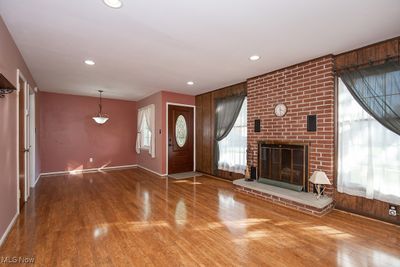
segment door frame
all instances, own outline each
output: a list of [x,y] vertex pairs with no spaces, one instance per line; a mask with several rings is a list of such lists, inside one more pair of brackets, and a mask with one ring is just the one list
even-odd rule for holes
[[170,174],[169,173],[168,166],[168,157],[169,152],[168,145],[169,125],[169,119],[168,108],[170,105],[174,106],[189,107],[193,108],[193,171],[197,170],[196,169],[196,119],[195,121],[196,115],[196,106],[194,105],[183,104],[171,102],[166,102],[166,132],[165,136],[166,144],[166,151],[165,155],[166,161],[166,175]]
[[[28,81],[19,69],[17,69],[17,75],[16,73],[17,83],[17,88],[16,95],[17,93],[16,102],[16,117],[17,121],[16,126],[17,130],[16,151],[17,167],[16,171],[17,175],[16,180],[17,178],[17,214],[21,213],[20,212],[20,193],[21,195],[20,189],[19,178],[20,174],[19,169],[19,140],[19,102],[20,91],[21,89],[20,79],[24,81],[24,87],[23,89],[25,94],[24,101],[24,113],[25,111],[24,120],[25,131],[24,134],[24,140],[26,143],[27,135],[27,118],[26,114],[27,110],[28,102],[26,95],[29,99],[29,91],[26,89],[29,89]],[[29,192],[29,186],[27,191],[26,189],[28,182],[27,180],[29,173],[27,170],[28,161],[26,160],[27,156],[26,154],[24,162],[25,166],[24,171],[25,169],[25,176],[24,178],[25,188],[24,200],[26,203]],[[25,149],[25,143],[24,146]]]
[[36,114],[36,97],[37,87],[33,87],[35,88],[31,88],[29,96],[29,143],[30,147],[29,158],[29,173],[30,171],[29,180],[29,184],[31,188],[35,187],[36,181],[37,183],[36,176]]

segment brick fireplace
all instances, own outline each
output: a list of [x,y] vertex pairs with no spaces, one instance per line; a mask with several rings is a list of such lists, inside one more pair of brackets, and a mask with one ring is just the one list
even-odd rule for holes
[[[257,158],[258,145],[259,141],[271,141],[285,143],[309,143],[308,149],[309,159],[307,178],[316,170],[321,170],[325,172],[333,184],[334,172],[334,90],[333,56],[329,55],[262,75],[247,80],[248,112],[248,141],[253,159],[249,159],[248,164]],[[317,115],[317,130],[313,132],[307,132],[307,115]],[[284,103],[287,107],[287,114],[283,117],[277,117],[274,113],[274,107],[280,103]],[[261,132],[254,132],[254,122],[257,118],[261,121]],[[326,188],[325,194],[329,196],[333,195],[333,185]]]
[[[248,165],[255,164],[258,168],[258,175],[272,177],[273,167],[277,168],[274,175],[279,182],[283,182],[302,185],[302,189],[297,191],[268,184],[262,184],[258,182],[247,182],[243,180],[235,180],[234,184],[237,191],[303,212],[318,216],[322,216],[334,208],[333,196],[334,170],[334,146],[335,142],[334,131],[335,108],[334,103],[335,96],[334,79],[334,63],[332,54],[322,57],[285,68],[252,78],[247,81],[248,121],[248,147],[251,154],[248,158]],[[270,164],[270,169],[260,166],[259,155],[259,147],[261,143],[278,144],[304,144],[307,154],[303,154],[306,167],[293,166],[299,162],[300,152],[292,147],[284,151],[280,151],[279,161]],[[326,173],[332,184],[325,189],[325,198],[316,201],[316,197],[312,194],[313,186],[307,180],[315,170],[320,170]],[[277,117],[274,112],[275,106],[281,103],[285,104],[288,112],[282,117]],[[307,130],[307,115],[316,115],[316,131]],[[255,120],[260,120],[261,127],[260,131],[255,131]],[[266,150],[260,153],[279,153]],[[282,152],[286,158],[282,160]]]
[[263,141],[258,143],[258,182],[282,187],[297,191],[308,192],[310,191],[307,180],[308,178],[308,144],[272,142],[265,142]]

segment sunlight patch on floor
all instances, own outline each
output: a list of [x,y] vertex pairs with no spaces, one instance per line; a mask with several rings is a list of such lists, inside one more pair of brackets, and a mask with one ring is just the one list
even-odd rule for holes
[[83,165],[79,165],[78,167],[68,167],[68,174],[71,175],[75,175],[73,176],[79,175],[83,175],[84,172],[99,172],[103,173],[106,171],[104,171],[111,162],[112,161],[110,161],[100,166],[102,167],[96,168],[84,169]]
[[201,226],[197,226],[193,228],[193,230],[198,231],[203,231],[216,229],[224,227],[224,225],[218,222],[210,222],[212,223],[208,223],[205,225]]
[[262,230],[253,230],[255,231],[250,231],[244,234],[243,237],[234,239],[233,242],[237,244],[242,245],[247,244],[248,241],[261,240],[267,238],[271,235],[271,233],[270,231]]
[[295,225],[299,225],[306,224],[302,222],[286,221],[282,221],[280,222],[274,223],[274,225],[279,226]]
[[210,222],[203,226],[198,226],[194,228],[194,230],[199,231],[209,230],[221,228],[227,226],[231,228],[246,228],[252,226],[258,225],[262,223],[270,221],[270,219],[254,218],[247,218],[249,219],[233,220],[224,220],[223,223],[219,222]]
[[269,219],[251,218],[247,219],[235,220],[224,220],[224,224],[230,226],[228,227],[246,228],[250,226],[258,225],[259,224],[270,221]]
[[83,170],[83,165],[79,165],[78,167],[73,167],[73,169],[70,165],[67,169],[68,169],[68,174],[71,175],[77,175],[82,174]]
[[256,230],[254,231],[249,231],[249,232],[245,234],[245,238],[249,239],[254,240],[262,239],[269,236],[269,232],[264,230]]
[[168,222],[164,221],[135,221],[131,222],[127,222],[115,223],[105,224],[109,227],[114,226],[119,230],[125,232],[138,231],[142,231],[150,229],[154,227],[160,227],[171,228],[171,227]]
[[343,232],[328,226],[313,226],[309,227],[304,227],[301,229],[308,231],[313,232],[316,234],[326,235],[333,238],[340,239],[344,239],[353,238],[353,235]]
[[171,182],[173,183],[177,183],[181,184],[181,183],[193,185],[200,185],[203,183],[197,182],[196,182],[188,180],[178,180]]

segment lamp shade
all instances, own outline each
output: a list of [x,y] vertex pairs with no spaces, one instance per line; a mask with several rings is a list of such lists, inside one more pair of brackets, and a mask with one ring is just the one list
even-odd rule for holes
[[93,117],[93,119],[96,123],[100,124],[104,124],[109,119],[108,117],[96,116],[98,117]]
[[109,118],[108,117],[107,115],[102,113],[102,95],[103,91],[102,90],[98,90],[100,96],[99,99],[99,111],[97,116],[92,117],[94,121],[98,124],[103,124],[107,122]]
[[314,172],[310,178],[309,181],[313,183],[314,184],[331,184],[325,172],[321,171],[314,171]]

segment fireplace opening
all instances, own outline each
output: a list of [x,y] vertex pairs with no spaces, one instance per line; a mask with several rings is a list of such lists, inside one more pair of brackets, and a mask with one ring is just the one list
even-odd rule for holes
[[289,189],[307,192],[309,191],[307,179],[308,173],[308,145],[306,144],[279,143],[273,142],[259,142],[258,147],[258,182],[264,183]]

